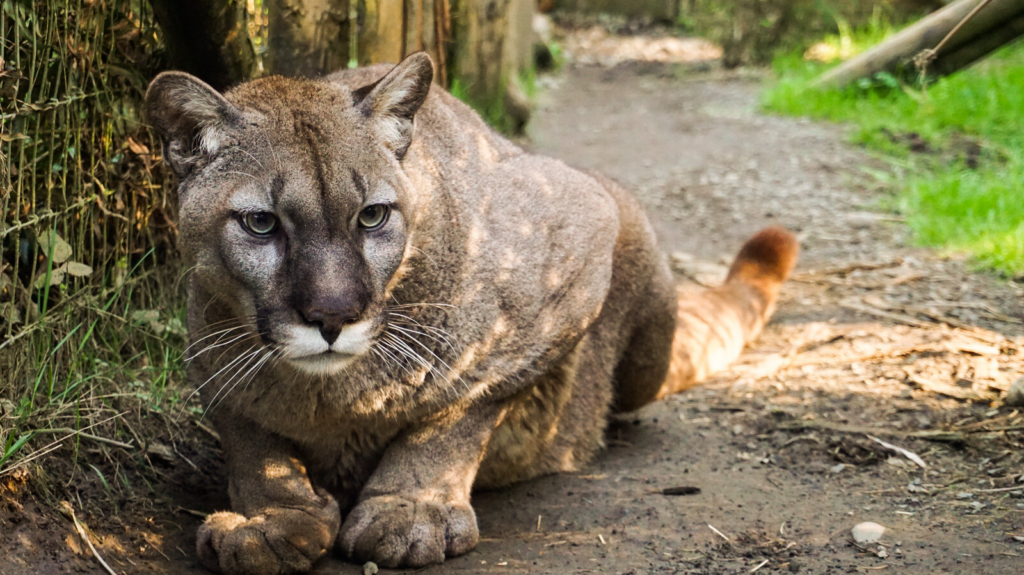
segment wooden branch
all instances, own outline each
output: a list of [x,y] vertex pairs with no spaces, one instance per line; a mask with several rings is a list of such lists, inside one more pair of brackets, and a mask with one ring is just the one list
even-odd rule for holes
[[[860,78],[867,77],[881,71],[890,71],[907,64],[922,51],[934,49],[952,31],[984,0],[958,0],[897,33],[876,46],[834,68],[819,78],[813,85],[820,88],[841,88]],[[988,4],[980,9],[949,38],[935,56],[940,60],[946,55],[954,52],[977,39],[982,40],[987,34],[1024,13],[1024,0],[988,0]],[[967,58],[962,55],[958,61],[964,62]]]
[[1011,42],[1024,34],[1024,13],[998,27],[982,34],[954,50],[945,52],[929,65],[928,70],[929,75],[937,77],[945,76],[966,67],[997,49]]

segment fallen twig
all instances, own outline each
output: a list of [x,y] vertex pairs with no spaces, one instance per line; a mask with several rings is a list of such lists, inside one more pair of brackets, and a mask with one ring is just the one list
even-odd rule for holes
[[870,435],[867,435],[868,438],[889,449],[899,452],[916,464],[923,468],[927,468],[927,465],[921,457],[914,453],[904,448],[888,443]]
[[895,267],[903,264],[902,258],[898,258],[887,262],[867,263],[855,263],[843,266],[828,268],[817,270],[812,270],[796,275],[793,279],[798,281],[807,279],[816,276],[841,275],[846,275],[854,271],[867,271]]
[[720,531],[710,524],[707,524],[710,529],[716,534],[723,538],[726,542],[730,541],[728,537]]
[[1024,491],[1024,485],[1020,485],[1018,486],[1014,486],[1001,488],[987,489],[978,489],[973,491],[979,493],[999,493],[1015,491]]
[[50,433],[67,433],[68,437],[77,436],[97,442],[127,449],[132,449],[136,446],[130,443],[126,443],[103,437],[68,428],[48,428],[35,431],[37,434]]
[[916,327],[923,328],[932,327],[933,323],[921,320],[905,314],[891,312],[855,302],[845,301],[839,304],[845,308],[890,320],[894,322]]
[[[834,424],[826,421],[816,420],[798,420],[777,424],[776,429],[786,431],[798,431],[820,429],[840,433],[873,435],[882,435],[947,443],[965,443],[969,433],[982,433],[990,430],[967,431],[969,432],[938,430],[926,430],[909,432],[895,429],[841,424]],[[789,439],[782,447],[784,448],[793,443],[800,441],[813,441],[820,444],[821,440],[816,437],[802,436]]]
[[68,502],[65,501],[61,503],[62,509],[69,515],[76,529],[80,536],[85,542],[93,555],[110,575],[118,575],[105,561],[98,552],[87,533],[75,515],[74,510]]
[[962,388],[955,385],[934,381],[912,371],[905,369],[904,371],[910,381],[920,386],[923,390],[948,396],[957,399],[971,401],[976,401],[990,399],[994,399],[995,395],[982,395],[972,389]]

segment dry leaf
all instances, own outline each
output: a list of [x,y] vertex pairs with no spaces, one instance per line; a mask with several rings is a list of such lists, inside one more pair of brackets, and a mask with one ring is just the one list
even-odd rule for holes
[[150,152],[148,147],[135,141],[129,137],[127,141],[127,145],[132,152],[138,155],[148,155]]
[[159,310],[138,310],[132,313],[132,320],[137,322],[144,323],[159,321]]
[[39,236],[37,240],[42,254],[49,257],[52,252],[52,261],[59,264],[67,260],[72,255],[72,247],[55,232],[51,230]]
[[90,276],[93,272],[93,268],[85,264],[78,262],[68,262],[63,267],[68,274],[75,277],[85,277]]
[[163,322],[159,321],[160,315],[158,310],[137,310],[131,315],[133,322],[148,324],[151,329],[156,333],[163,333],[167,327]]
[[33,286],[37,289],[44,289],[47,285],[53,286],[58,285],[63,282],[65,274],[63,267],[51,270],[49,277],[49,283],[47,284],[47,276],[45,272],[40,274],[36,279]]
[[20,311],[12,302],[0,303],[0,321],[8,321],[12,324],[17,324],[22,323],[23,319]]

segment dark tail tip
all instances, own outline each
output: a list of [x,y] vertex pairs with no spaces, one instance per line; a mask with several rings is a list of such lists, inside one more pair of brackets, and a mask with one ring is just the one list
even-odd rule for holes
[[737,280],[758,284],[766,282],[770,284],[781,284],[786,280],[797,262],[799,254],[799,242],[792,232],[780,227],[768,227],[758,232],[745,243],[736,257],[729,271],[727,281]]

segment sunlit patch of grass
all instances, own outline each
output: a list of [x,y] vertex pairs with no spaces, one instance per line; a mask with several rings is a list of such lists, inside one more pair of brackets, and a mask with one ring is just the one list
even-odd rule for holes
[[890,22],[882,17],[882,12],[876,9],[867,25],[857,30],[852,29],[849,23],[840,17],[836,19],[838,33],[829,35],[809,47],[802,55],[805,60],[829,63],[839,60],[847,59],[860,53],[881,41],[891,33],[893,28]]
[[[980,264],[1014,276],[1024,273],[1024,43],[1004,48],[973,67],[939,80],[925,88],[909,84],[890,74],[881,73],[844,90],[819,90],[810,83],[829,66],[804,59],[799,53],[777,57],[773,66],[778,81],[763,94],[762,105],[767,111],[853,124],[852,140],[888,157],[901,159],[907,174],[896,181],[897,206],[905,215],[919,242],[972,254]],[[972,162],[956,153],[957,143],[966,140],[981,146],[981,155]],[[915,153],[905,144],[908,134],[923,145],[924,153]]]

